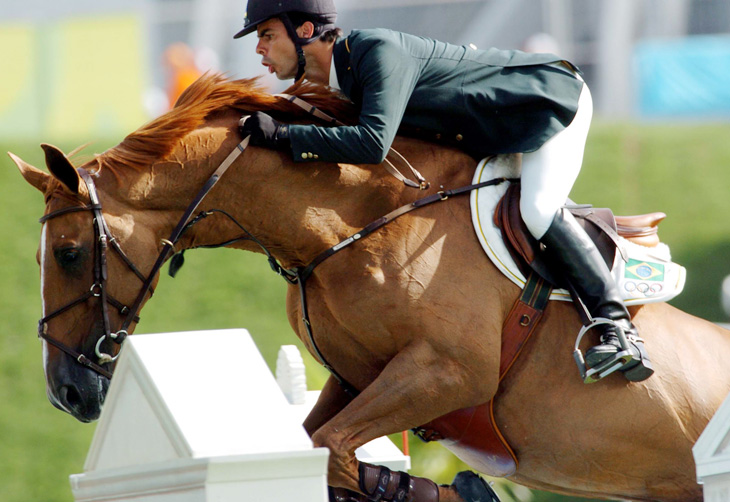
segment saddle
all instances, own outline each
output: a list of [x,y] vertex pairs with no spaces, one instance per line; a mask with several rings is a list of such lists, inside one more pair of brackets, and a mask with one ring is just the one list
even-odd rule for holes
[[[621,253],[624,261],[628,261],[619,239],[621,237],[638,245],[648,248],[655,248],[661,243],[658,234],[658,225],[667,215],[660,212],[634,216],[615,216],[609,208],[597,208],[587,205],[567,205],[566,209],[570,211],[595,244],[610,270],[613,266],[617,251]],[[541,245],[529,232],[520,214],[520,181],[513,181],[496,207],[493,215],[494,223],[501,231],[508,251],[526,278],[533,270],[556,287],[565,287],[565,283],[546,261],[541,251]]]

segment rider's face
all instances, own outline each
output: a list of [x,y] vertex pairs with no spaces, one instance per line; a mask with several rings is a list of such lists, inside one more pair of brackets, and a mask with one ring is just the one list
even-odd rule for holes
[[298,67],[298,63],[295,45],[290,38],[282,21],[277,18],[273,18],[257,26],[258,43],[256,49],[257,54],[262,55],[262,64],[267,67],[270,73],[275,73],[278,79],[283,80],[292,79],[296,77]]

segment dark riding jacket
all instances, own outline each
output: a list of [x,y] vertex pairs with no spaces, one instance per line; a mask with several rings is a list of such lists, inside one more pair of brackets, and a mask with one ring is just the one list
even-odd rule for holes
[[576,113],[583,82],[576,77],[573,66],[552,54],[532,54],[494,49],[483,51],[384,29],[354,30],[347,38],[336,40],[333,50],[334,64],[342,92],[360,108],[358,125],[331,128],[308,125],[292,125],[289,131],[294,159],[358,163],[380,163],[386,155],[400,127],[401,132],[453,144],[479,159],[491,154],[534,151],[571,122]]

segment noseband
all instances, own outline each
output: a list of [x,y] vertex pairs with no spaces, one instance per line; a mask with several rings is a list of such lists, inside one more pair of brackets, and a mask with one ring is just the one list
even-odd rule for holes
[[[102,208],[92,176],[84,168],[78,168],[77,172],[86,185],[89,193],[90,204],[85,206],[76,206],[60,209],[43,216],[39,221],[41,225],[50,220],[66,214],[88,211],[92,213],[95,238],[94,282],[86,293],[39,320],[38,327],[38,336],[75,359],[80,364],[109,379],[113,374],[101,365],[114,363],[120,354],[112,355],[101,351],[101,345],[107,338],[120,346],[128,335],[129,325],[139,322],[138,313],[147,295],[151,297],[154,292],[152,285],[157,274],[182,234],[188,226],[188,221],[204,198],[230,166],[248,146],[248,136],[235,148],[207,181],[190,204],[168,239],[162,239],[163,246],[149,274],[145,276],[126,255],[111,233],[103,215]],[[104,333],[96,342],[94,351],[98,362],[94,362],[85,355],[50,336],[48,332],[48,321],[91,299],[98,298],[101,304]],[[110,295],[107,290],[107,252],[110,245],[142,283],[139,293],[133,305],[129,307],[120,302]],[[126,316],[119,330],[112,333],[108,305],[115,307],[122,316]]]

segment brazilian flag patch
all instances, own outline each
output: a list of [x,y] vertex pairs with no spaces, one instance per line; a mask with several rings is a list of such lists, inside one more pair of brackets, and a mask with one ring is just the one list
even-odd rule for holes
[[637,280],[652,281],[663,281],[664,277],[665,269],[663,264],[641,261],[630,258],[625,268],[625,278]]

